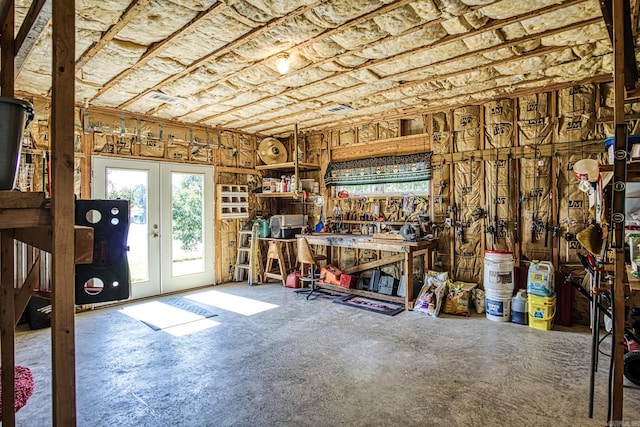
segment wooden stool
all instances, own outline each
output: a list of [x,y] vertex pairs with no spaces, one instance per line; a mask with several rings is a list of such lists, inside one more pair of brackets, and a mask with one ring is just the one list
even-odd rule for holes
[[[292,255],[292,251],[290,246],[296,239],[268,239],[269,244],[267,251],[266,263],[263,275],[263,282],[267,282],[267,278],[277,279],[281,281],[285,286],[287,274],[293,269]],[[274,260],[278,262],[275,271],[271,271],[274,267]],[[287,252],[287,256],[285,259],[285,250]]]

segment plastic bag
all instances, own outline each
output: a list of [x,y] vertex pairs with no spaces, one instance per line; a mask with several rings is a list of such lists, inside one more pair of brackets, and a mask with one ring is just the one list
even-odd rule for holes
[[470,316],[469,304],[470,296],[469,288],[465,282],[457,282],[450,285],[449,290],[444,305],[443,312],[447,314],[466,316]]
[[444,296],[447,288],[447,282],[435,279],[431,276],[427,276],[427,277],[414,306],[414,311],[425,314],[431,317],[437,317],[439,314]]
[[481,314],[485,312],[485,292],[482,290],[477,288],[472,290],[472,295],[475,308],[477,313]]

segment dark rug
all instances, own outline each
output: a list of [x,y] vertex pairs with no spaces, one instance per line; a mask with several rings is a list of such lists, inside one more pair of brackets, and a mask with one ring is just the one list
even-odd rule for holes
[[340,298],[334,300],[334,303],[345,305],[378,313],[390,316],[393,316],[403,311],[404,311],[404,306],[384,301],[380,301],[373,299],[355,295],[347,295],[347,296]]

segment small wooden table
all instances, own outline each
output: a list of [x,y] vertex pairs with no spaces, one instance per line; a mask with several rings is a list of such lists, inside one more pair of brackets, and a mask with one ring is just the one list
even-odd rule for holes
[[322,233],[316,233],[309,235],[301,235],[297,237],[305,237],[309,244],[327,246],[327,263],[332,261],[331,247],[341,247],[378,250],[399,253],[373,262],[364,263],[341,271],[346,274],[351,274],[397,262],[402,262],[404,267],[404,273],[406,277],[406,292],[404,297],[384,295],[379,293],[347,288],[320,282],[316,284],[321,287],[341,292],[355,294],[388,301],[404,304],[406,309],[412,309],[415,301],[414,293],[413,272],[414,258],[419,256],[423,259],[425,270],[432,268],[432,251],[436,244],[435,240],[412,242],[381,239],[377,239],[367,235],[338,234]]
[[[259,242],[267,242],[268,244],[266,262],[263,272],[263,282],[267,282],[269,278],[281,280],[283,285],[285,285],[287,275],[295,269],[295,262],[294,247],[297,239],[286,239],[264,238],[259,238]],[[277,269],[273,272],[273,260],[277,261]]]

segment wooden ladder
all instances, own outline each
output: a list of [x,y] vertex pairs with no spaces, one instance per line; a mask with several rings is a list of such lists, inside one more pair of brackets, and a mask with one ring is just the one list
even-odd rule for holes
[[239,231],[237,256],[236,260],[234,278],[235,281],[243,281],[245,270],[247,271],[247,281],[249,285],[254,285],[258,283],[262,273],[262,265],[260,261],[260,255],[258,238],[259,234],[259,224],[255,223],[251,230],[243,230]]
[[251,264],[252,259],[251,254],[252,234],[252,230],[240,230],[238,237],[238,244],[235,268],[234,281],[243,281],[245,277],[245,271],[246,269],[248,279],[250,278]]

